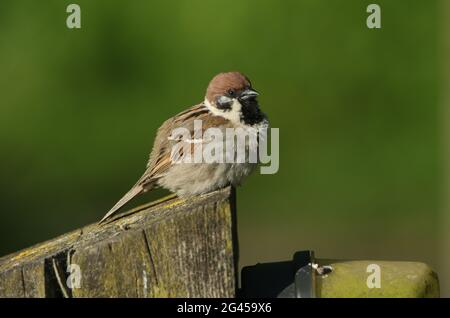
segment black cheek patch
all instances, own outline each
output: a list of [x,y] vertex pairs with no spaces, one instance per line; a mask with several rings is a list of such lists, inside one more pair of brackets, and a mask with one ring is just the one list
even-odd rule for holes
[[221,110],[227,112],[232,110],[232,101],[227,102],[223,102],[221,103],[218,98],[216,101],[216,107]]

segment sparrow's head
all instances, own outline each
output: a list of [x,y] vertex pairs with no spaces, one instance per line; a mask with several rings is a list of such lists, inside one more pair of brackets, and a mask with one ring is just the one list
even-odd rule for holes
[[207,89],[205,100],[205,104],[211,111],[215,115],[224,117],[232,121],[243,122],[247,124],[253,124],[254,121],[259,119],[261,113],[259,107],[257,100],[258,93],[253,89],[250,80],[244,75],[239,72],[229,72],[216,75],[211,81]]

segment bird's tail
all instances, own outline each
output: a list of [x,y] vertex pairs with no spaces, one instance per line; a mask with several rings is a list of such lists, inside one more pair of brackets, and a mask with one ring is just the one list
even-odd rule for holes
[[137,184],[123,196],[110,210],[100,221],[99,224],[100,224],[104,223],[107,219],[113,215],[122,207],[128,202],[136,196],[142,193],[144,190],[142,185]]

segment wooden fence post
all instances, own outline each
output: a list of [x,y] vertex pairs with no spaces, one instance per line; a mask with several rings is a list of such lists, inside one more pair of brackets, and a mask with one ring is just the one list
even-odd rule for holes
[[234,189],[226,188],[221,190],[189,199],[170,198],[151,203],[131,211],[125,216],[103,226],[91,225],[49,241],[4,257],[0,258],[0,297],[234,297],[237,285],[237,256],[236,215]]

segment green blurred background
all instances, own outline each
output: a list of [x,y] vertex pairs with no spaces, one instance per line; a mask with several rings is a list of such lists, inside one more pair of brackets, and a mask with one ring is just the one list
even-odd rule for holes
[[[277,175],[253,175],[238,191],[238,216],[242,266],[262,262],[290,259],[296,250],[313,249],[318,257],[423,261],[433,266],[443,278],[450,269],[442,265],[441,205],[444,166],[440,115],[442,51],[440,45],[441,2],[427,0],[375,1],[382,7],[382,30],[371,30],[366,27],[366,6],[374,1],[265,0],[217,1],[198,0],[156,1],[135,0],[73,1],[81,6],[82,29],[73,31],[66,27],[66,8],[70,1],[1,0],[0,5],[0,180],[1,205],[0,256],[98,220],[137,179],[143,171],[156,129],[165,119],[202,100],[208,81],[219,71],[239,70],[248,75],[261,94],[260,101],[273,126],[280,128],[280,169]],[[158,190],[142,199],[148,201],[165,194]]]

